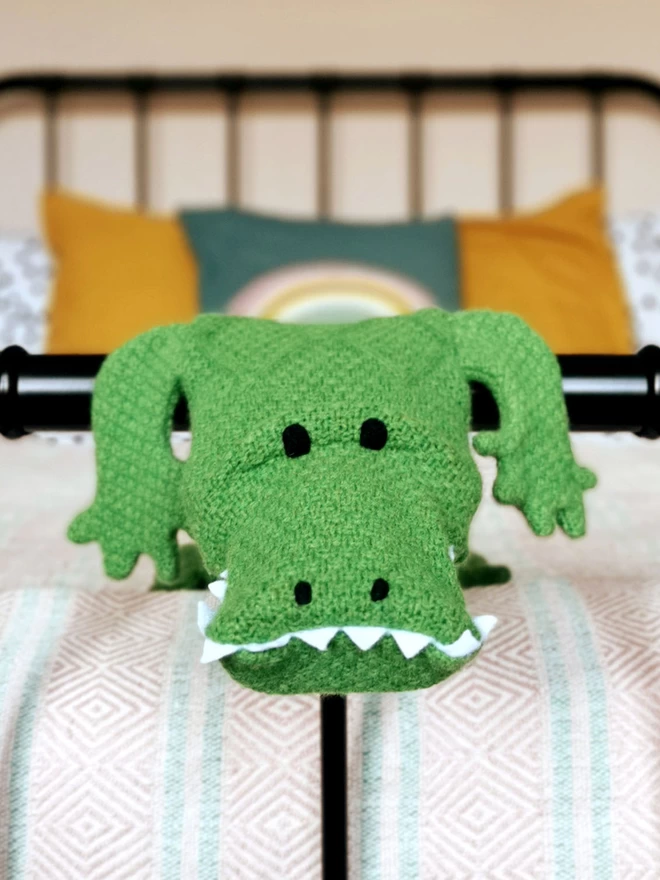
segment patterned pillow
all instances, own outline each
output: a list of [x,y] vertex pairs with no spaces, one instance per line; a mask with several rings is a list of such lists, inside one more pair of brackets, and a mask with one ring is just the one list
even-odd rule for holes
[[610,220],[610,232],[627,294],[637,349],[649,344],[660,344],[660,211],[637,212]]
[[439,305],[450,312],[460,308],[456,234],[454,221],[448,217],[409,222],[375,224],[296,220],[231,209],[184,210],[179,216],[198,263],[202,312],[226,311],[293,322],[347,322],[375,316],[407,313],[426,306]]
[[32,353],[43,353],[47,316],[47,304],[51,271],[51,261],[42,243],[36,237],[0,234],[0,349],[13,344],[19,344]]

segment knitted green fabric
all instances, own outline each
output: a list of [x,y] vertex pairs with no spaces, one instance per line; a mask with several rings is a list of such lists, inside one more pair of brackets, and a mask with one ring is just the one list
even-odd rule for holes
[[179,547],[178,571],[176,576],[173,580],[167,581],[162,580],[157,577],[151,587],[153,591],[164,590],[189,590],[206,589],[215,579],[206,572],[198,548],[193,544],[186,544]]
[[[185,529],[197,544],[206,570],[219,579],[210,588],[222,601],[217,614],[200,609],[205,661],[218,660],[244,685],[272,693],[319,693],[406,690],[429,686],[447,677],[476,653],[494,620],[469,618],[455,567],[467,558],[469,526],[481,497],[481,482],[469,448],[470,379],[489,386],[500,409],[500,429],[475,437],[476,451],[499,458],[495,498],[521,508],[535,534],[548,535],[557,523],[573,538],[585,532],[582,492],[596,483],[592,474],[575,463],[571,451],[558,365],[543,341],[515,316],[485,312],[444,313],[434,308],[404,317],[377,319],[350,325],[288,325],[252,319],[203,315],[190,324],[158,328],[134,339],[107,358],[96,382],[92,415],[97,447],[97,493],[93,505],[73,521],[68,534],[76,542],[99,541],[110,577],[128,577],[141,552],[153,557],[162,582],[177,578],[177,529]],[[188,400],[193,441],[188,461],[177,461],[170,448],[171,416],[180,394]]]
[[471,553],[463,563],[457,566],[457,573],[460,585],[463,589],[507,583],[511,577],[511,572],[506,566],[496,565],[490,565],[483,556]]

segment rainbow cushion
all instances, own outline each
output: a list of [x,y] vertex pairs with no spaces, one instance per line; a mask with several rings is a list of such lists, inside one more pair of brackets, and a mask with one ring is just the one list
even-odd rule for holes
[[228,209],[185,211],[180,217],[200,267],[200,304],[204,312],[226,312],[294,322],[347,322],[375,316],[399,315],[437,304],[449,312],[459,308],[458,264],[454,222],[449,218],[393,224],[351,224],[326,221],[291,221]]
[[312,262],[292,265],[263,274],[247,285],[229,302],[227,311],[231,314],[252,316],[297,323],[329,323],[350,322],[367,318],[400,315],[436,304],[431,292],[402,275],[358,264],[337,262]]

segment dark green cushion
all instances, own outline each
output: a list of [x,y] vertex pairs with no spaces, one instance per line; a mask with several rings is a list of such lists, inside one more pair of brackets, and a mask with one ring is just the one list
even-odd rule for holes
[[292,221],[229,209],[183,211],[180,216],[200,269],[201,308],[205,312],[223,312],[231,299],[251,282],[273,270],[294,265],[328,261],[357,264],[402,275],[426,289],[436,304],[451,312],[459,308],[457,238],[454,222],[449,218],[390,224],[353,224],[325,221]]

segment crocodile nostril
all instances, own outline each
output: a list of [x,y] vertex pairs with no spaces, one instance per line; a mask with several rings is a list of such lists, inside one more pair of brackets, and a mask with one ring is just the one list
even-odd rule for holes
[[311,583],[304,581],[300,581],[295,585],[294,592],[295,600],[298,605],[305,605],[310,603],[312,598],[312,592]]
[[308,432],[304,426],[296,423],[286,427],[282,433],[282,438],[285,454],[290,458],[296,458],[309,454],[311,447],[311,439]]
[[360,431],[360,445],[365,448],[378,451],[382,449],[387,443],[388,435],[387,427],[381,420],[374,418],[369,418],[362,423]]
[[371,599],[376,602],[384,600],[387,596],[389,592],[389,585],[387,581],[382,578],[377,578],[374,582],[371,589]]

